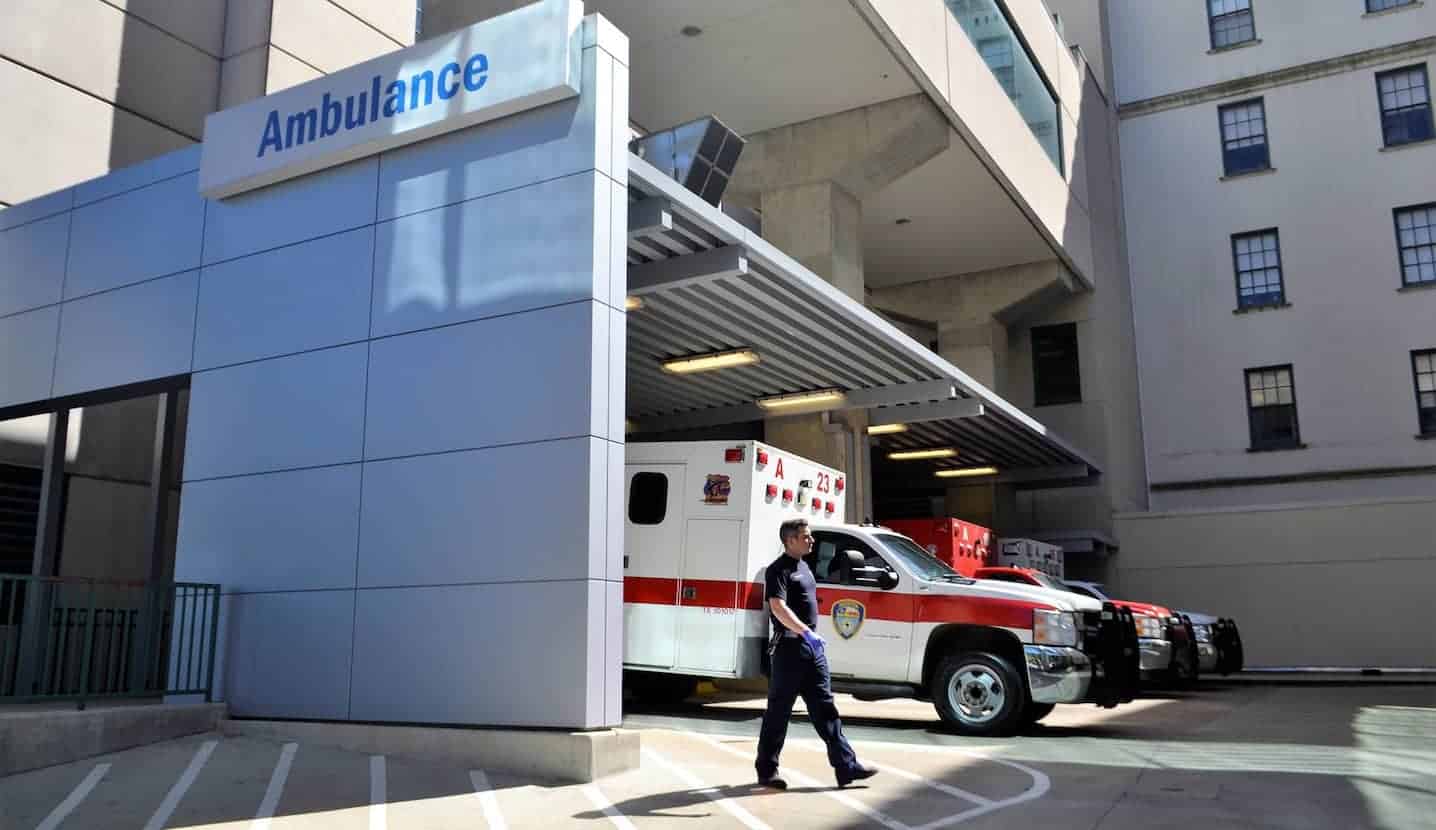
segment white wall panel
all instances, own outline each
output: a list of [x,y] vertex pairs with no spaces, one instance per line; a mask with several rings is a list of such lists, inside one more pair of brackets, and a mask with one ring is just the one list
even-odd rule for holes
[[187,480],[337,464],[358,461],[362,445],[364,388],[367,344],[359,344],[194,374],[192,382],[188,434],[184,471]]
[[351,717],[356,720],[405,721],[571,727],[597,725],[587,719],[588,674],[587,663],[588,585],[587,581],[358,590]]
[[79,208],[74,211],[65,293],[68,299],[198,267],[205,203],[197,194],[197,174],[189,174]]
[[195,360],[198,369],[328,347],[366,339],[368,335],[374,235],[372,226],[204,268],[201,277]]
[[603,469],[593,470],[589,452],[606,443],[583,438],[369,463],[365,465],[362,526],[358,571],[359,587],[369,587],[596,578],[604,576],[602,558],[605,528],[601,526],[595,542],[583,510],[592,491],[602,498],[600,488],[590,486]]
[[106,175],[80,184],[74,188],[76,206],[84,205],[164,180],[197,171],[199,167],[202,145],[195,144],[189,147],[171,152],[132,166],[122,168]]
[[209,215],[205,226],[204,263],[209,264],[354,228],[374,222],[377,159],[369,158],[220,201],[209,201]]
[[57,397],[190,372],[198,280],[197,270],[64,303],[53,392]]
[[374,336],[437,326],[591,297],[606,298],[607,284],[596,294],[593,247],[597,218],[594,209],[596,185],[594,173],[582,174],[402,218],[379,226],[375,255]]
[[66,213],[0,232],[0,316],[60,302],[64,279],[66,250],[69,237],[70,214]]
[[56,306],[0,319],[0,407],[42,400],[50,397],[60,310],[59,306]]
[[353,588],[359,522],[360,466],[351,465],[195,482],[184,485],[184,512],[180,522],[176,564],[176,580],[219,583],[227,593]]
[[355,596],[353,591],[316,591],[284,593],[239,595],[226,598],[224,663],[225,693],[231,714],[242,717],[282,716],[292,718],[340,719],[347,717]]
[[[581,172],[595,168],[595,124],[592,97],[585,95],[386,153],[383,157],[379,185],[379,217],[381,221]],[[586,67],[585,89],[590,80]]]
[[67,188],[19,203],[0,210],[0,231],[66,211],[72,207],[74,202],[74,192],[72,188]]
[[372,459],[576,436],[588,433],[591,419],[591,303],[574,304],[373,341],[364,457]]

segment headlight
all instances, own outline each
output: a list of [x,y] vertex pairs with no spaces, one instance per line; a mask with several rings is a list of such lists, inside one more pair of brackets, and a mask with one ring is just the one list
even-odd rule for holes
[[1209,643],[1212,641],[1212,626],[1205,624],[1198,624],[1193,626],[1196,639],[1198,642]]
[[1075,647],[1079,645],[1077,624],[1073,613],[1046,609],[1033,609],[1033,636],[1035,644]]
[[1164,620],[1160,618],[1145,614],[1135,614],[1134,619],[1139,637],[1146,639],[1166,639]]

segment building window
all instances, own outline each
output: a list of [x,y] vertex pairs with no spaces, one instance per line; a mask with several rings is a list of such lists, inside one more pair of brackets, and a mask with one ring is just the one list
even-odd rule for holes
[[1034,135],[1039,144],[1061,173],[1065,173],[1059,102],[1056,92],[1009,14],[1004,0],[945,0],[947,7]]
[[1043,406],[1076,403],[1082,401],[1076,323],[1068,323],[1054,326],[1034,327],[1031,332],[1032,338],[1034,382],[1034,402],[1036,406]]
[[1016,100],[1018,96],[1016,86],[1014,57],[1012,39],[1008,37],[999,37],[995,38],[984,38],[978,42],[978,51],[997,79],[1010,99]]
[[1219,107],[1219,117],[1221,128],[1224,171],[1226,176],[1232,176],[1269,169],[1270,163],[1263,99],[1256,99]]
[[1366,8],[1368,13],[1376,13],[1414,4],[1417,0],[1366,0]]
[[665,520],[668,492],[668,479],[665,474],[654,472],[638,472],[632,477],[629,494],[629,521],[636,525],[659,525]]
[[1255,450],[1293,448],[1301,446],[1291,365],[1246,370],[1246,375],[1251,448]]
[[1257,232],[1234,235],[1232,241],[1238,304],[1239,309],[1281,305],[1285,303],[1278,230],[1273,229]]
[[1412,352],[1412,356],[1415,388],[1417,399],[1420,434],[1424,436],[1436,436],[1436,349]]
[[1208,0],[1212,49],[1220,49],[1256,40],[1251,0]]
[[1384,141],[1387,147],[1431,139],[1435,135],[1427,71],[1424,64],[1380,73],[1376,76],[1380,100]]
[[1396,231],[1404,285],[1422,285],[1436,283],[1436,202],[1428,204],[1398,209],[1394,212]]

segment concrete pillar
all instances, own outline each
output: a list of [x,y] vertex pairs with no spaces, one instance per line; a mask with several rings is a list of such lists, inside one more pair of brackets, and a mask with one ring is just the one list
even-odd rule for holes
[[[915,95],[745,136],[747,143],[726,200],[761,211],[763,237],[857,301],[866,302],[862,247],[863,201],[950,147],[952,131],[946,120],[925,95]],[[768,442],[845,471],[849,481],[846,509],[851,520],[873,519],[865,411],[768,419],[764,429]]]
[[960,368],[984,386],[994,391],[1006,388],[1007,383],[1006,370],[1008,341],[1007,327],[996,319],[989,319],[965,324],[944,324],[939,326],[939,352],[941,356]]
[[865,298],[861,237],[862,227],[862,206],[856,197],[830,180],[778,188],[761,193],[760,201],[764,238],[861,303]]

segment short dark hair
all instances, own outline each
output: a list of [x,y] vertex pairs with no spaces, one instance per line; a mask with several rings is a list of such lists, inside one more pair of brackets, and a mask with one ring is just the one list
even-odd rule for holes
[[790,538],[798,536],[809,524],[807,520],[803,518],[798,518],[785,521],[781,523],[779,530],[780,541],[785,545]]

